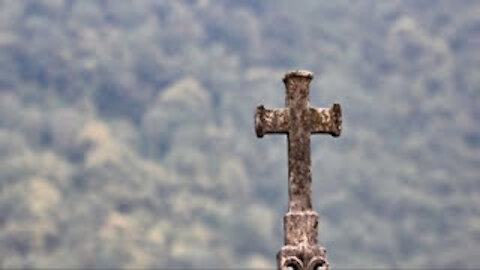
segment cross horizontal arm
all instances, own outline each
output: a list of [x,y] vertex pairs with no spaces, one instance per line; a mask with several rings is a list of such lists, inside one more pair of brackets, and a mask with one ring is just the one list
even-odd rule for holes
[[340,104],[333,104],[331,108],[310,108],[311,115],[312,127],[311,133],[325,133],[330,134],[335,137],[337,137],[341,134],[342,116]]
[[287,109],[282,109],[278,108],[274,109],[267,109],[262,105],[257,107],[255,118],[255,125],[257,137],[263,137],[264,134],[271,133],[280,133],[280,134],[288,132],[289,124],[289,118]]

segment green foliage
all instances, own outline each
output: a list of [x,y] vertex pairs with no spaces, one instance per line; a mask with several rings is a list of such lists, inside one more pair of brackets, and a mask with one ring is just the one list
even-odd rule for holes
[[313,106],[326,106],[339,101],[344,111],[344,132],[338,140],[324,135],[311,138],[315,209],[320,213],[320,240],[327,248],[330,262],[337,268],[479,268],[480,224],[479,176],[480,172],[480,53],[480,2],[439,0],[377,1],[275,1],[39,0],[5,0],[0,2],[0,267],[151,268],[271,268],[283,238],[282,219],[287,203],[286,145],[283,136],[268,136],[259,141],[254,134],[253,115],[256,104],[283,107],[282,73],[295,68],[310,69],[316,73],[311,92]]

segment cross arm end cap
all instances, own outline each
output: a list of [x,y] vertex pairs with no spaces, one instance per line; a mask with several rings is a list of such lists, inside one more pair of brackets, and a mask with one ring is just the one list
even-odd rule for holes
[[342,114],[341,105],[337,103],[334,103],[332,106],[331,110],[332,114],[332,118],[334,121],[334,131],[332,132],[332,136],[334,137],[338,137],[341,135],[342,129]]
[[262,105],[260,105],[256,108],[255,119],[255,128],[256,134],[258,138],[262,138],[264,134],[264,132],[262,126],[262,117],[264,113],[265,109],[266,108]]

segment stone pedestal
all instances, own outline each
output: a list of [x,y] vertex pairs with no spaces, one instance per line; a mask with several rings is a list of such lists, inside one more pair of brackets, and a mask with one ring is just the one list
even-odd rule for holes
[[277,255],[277,263],[278,269],[293,270],[323,270],[329,269],[329,265],[326,259],[326,249],[317,244],[318,228],[318,214],[313,211],[303,211],[301,212],[288,212],[284,218],[285,244]]

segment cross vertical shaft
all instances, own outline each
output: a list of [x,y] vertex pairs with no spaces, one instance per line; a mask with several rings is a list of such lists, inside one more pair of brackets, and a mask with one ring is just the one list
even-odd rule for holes
[[288,143],[288,168],[289,200],[289,212],[312,210],[311,197],[311,171],[310,148],[310,129],[308,121],[309,115],[309,83],[312,78],[311,74],[305,74],[305,77],[295,76],[287,76],[283,79],[286,86],[286,104],[290,118],[289,119],[289,128],[287,137]]
[[335,104],[330,108],[311,108],[309,103],[309,85],[314,76],[310,71],[297,70],[286,74],[283,80],[286,87],[286,108],[267,109],[262,105],[258,107],[255,117],[255,125],[257,136],[262,138],[264,134],[272,133],[277,134],[287,134],[288,144],[288,176],[289,198],[288,211],[284,218],[285,245],[277,255],[278,269],[285,269],[291,267],[296,270],[307,269],[329,269],[329,265],[326,259],[325,249],[317,244],[318,224],[318,214],[312,210],[311,191],[311,179],[310,133],[326,133],[336,137],[341,134],[341,110],[339,104]]

